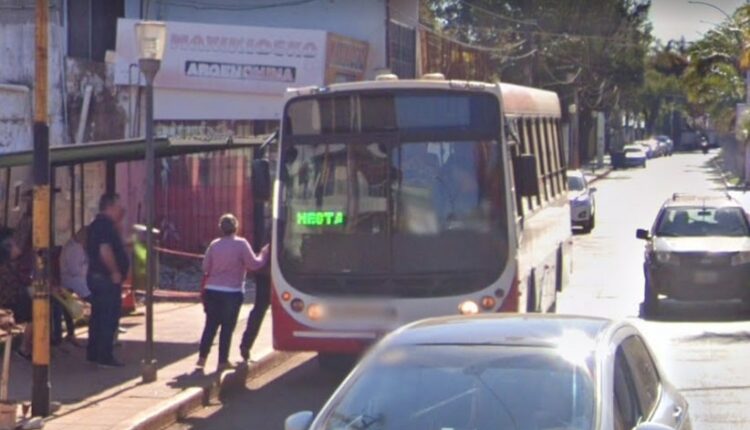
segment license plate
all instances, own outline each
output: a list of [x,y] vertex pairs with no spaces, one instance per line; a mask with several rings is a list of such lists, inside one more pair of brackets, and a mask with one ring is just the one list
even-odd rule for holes
[[698,283],[705,284],[714,283],[718,281],[718,273],[710,271],[699,271],[695,273],[694,278],[695,282]]
[[339,318],[350,319],[391,319],[395,317],[396,312],[394,308],[386,305],[349,305],[347,306],[336,306],[330,309],[331,316]]

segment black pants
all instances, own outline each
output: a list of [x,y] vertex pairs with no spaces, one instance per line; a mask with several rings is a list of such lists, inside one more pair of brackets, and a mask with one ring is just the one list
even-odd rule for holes
[[240,292],[222,292],[209,290],[205,292],[204,303],[204,309],[206,316],[206,320],[201,340],[199,353],[200,357],[205,359],[209,354],[212,345],[218,330],[221,328],[219,340],[219,363],[227,363],[231,344],[231,339],[238,319],[239,313],[243,300],[243,294]]
[[252,347],[257,337],[264,318],[270,304],[270,296],[271,292],[270,283],[270,277],[264,274],[260,274],[255,277],[256,283],[255,300],[254,305],[248,317],[246,328],[243,334],[240,349],[243,351],[249,351]]
[[89,338],[87,348],[87,359],[92,362],[107,363],[114,361],[113,351],[115,334],[118,328],[121,313],[122,289],[121,285],[113,283],[104,276],[93,275],[88,278],[88,284],[91,290],[91,314],[89,324]]

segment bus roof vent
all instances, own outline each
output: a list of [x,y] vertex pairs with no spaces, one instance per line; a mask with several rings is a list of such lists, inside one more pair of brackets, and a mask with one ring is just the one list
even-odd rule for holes
[[377,75],[375,79],[377,81],[396,81],[399,79],[397,75],[392,73],[385,73],[383,74]]
[[424,80],[438,80],[443,81],[446,79],[444,74],[442,73],[427,73],[422,76],[423,81]]

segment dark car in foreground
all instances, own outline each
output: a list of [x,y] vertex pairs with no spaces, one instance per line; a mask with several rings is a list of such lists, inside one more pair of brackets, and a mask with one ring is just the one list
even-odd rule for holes
[[285,424],[285,430],[329,430],[342,429],[399,430],[486,430],[509,429],[517,430],[568,429],[582,430],[659,429],[689,430],[691,426],[686,399],[667,381],[639,330],[630,323],[587,317],[528,315],[483,315],[472,317],[452,317],[424,320],[399,329],[379,343],[351,373],[323,407],[316,418],[310,410],[289,416]]
[[652,315],[659,311],[660,296],[666,296],[673,299],[701,301],[739,299],[750,305],[750,225],[746,214],[741,204],[727,195],[715,195],[695,196],[677,194],[663,204],[651,229],[638,229],[637,237],[646,241],[644,269],[645,280],[644,299],[644,312]]

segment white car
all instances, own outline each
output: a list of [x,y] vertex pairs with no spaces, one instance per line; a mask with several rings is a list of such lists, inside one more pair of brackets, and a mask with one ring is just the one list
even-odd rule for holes
[[568,171],[567,175],[568,187],[568,193],[571,215],[571,222],[573,226],[582,228],[584,232],[589,233],[595,226],[596,210],[596,206],[594,194],[597,188],[590,187],[583,173],[578,170],[573,171]]
[[442,429],[481,430],[511,429],[518,430],[614,430],[625,429],[648,430],[690,430],[691,426],[686,400],[666,379],[640,332],[630,323],[595,318],[542,315],[495,315],[448,317],[425,320],[408,325],[385,337],[349,375],[324,406],[316,418],[310,411],[296,413],[285,420],[285,430],[369,429],[374,430],[438,430]]
[[634,145],[627,145],[623,147],[624,159],[623,161],[624,167],[637,167],[639,166],[645,168],[647,162],[648,156],[645,149],[640,145],[632,144]]

